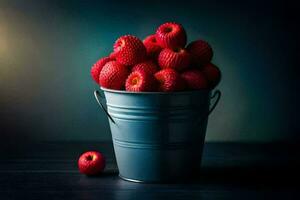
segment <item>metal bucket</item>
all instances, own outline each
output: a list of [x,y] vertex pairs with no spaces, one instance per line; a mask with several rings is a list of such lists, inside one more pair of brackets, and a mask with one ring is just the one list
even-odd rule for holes
[[[198,174],[200,167],[208,116],[213,110],[217,104],[221,96],[221,92],[217,89],[211,97],[211,91],[207,90],[180,92],[165,93],[157,92],[144,92],[138,93],[123,91],[119,91],[101,88],[104,91],[107,107],[107,110],[98,97],[103,98],[98,90],[94,92],[97,101],[108,117],[111,130],[115,154],[119,171],[119,176],[126,180],[138,182],[171,182],[181,180],[189,179]],[[216,97],[215,103],[210,108],[210,99]]]

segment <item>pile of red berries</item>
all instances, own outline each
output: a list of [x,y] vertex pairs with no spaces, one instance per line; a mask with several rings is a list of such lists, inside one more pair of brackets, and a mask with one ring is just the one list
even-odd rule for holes
[[126,35],[117,39],[113,47],[113,52],[108,56],[100,59],[91,67],[91,74],[93,78],[101,87],[110,89],[131,91],[135,92],[150,91],[161,91],[166,92],[190,90],[209,89],[213,89],[220,81],[221,77],[221,73],[218,67],[211,63],[213,55],[213,51],[210,45],[205,41],[200,39],[192,42],[185,47],[187,42],[187,37],[186,32],[181,24],[168,22],[158,27],[155,34],[148,36],[142,41],[137,37],[130,35]]

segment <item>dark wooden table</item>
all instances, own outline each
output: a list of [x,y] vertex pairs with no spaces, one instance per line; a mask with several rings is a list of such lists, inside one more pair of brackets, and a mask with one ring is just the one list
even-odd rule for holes
[[[41,143],[21,148],[17,151],[11,152],[2,150],[0,164],[0,200],[13,199],[36,199],[40,200],[51,199],[95,199],[100,200],[139,199],[143,200],[150,199],[173,199],[244,199],[300,199],[299,188],[298,169],[299,165],[298,161],[299,155],[295,145],[271,144],[246,144],[224,143],[207,143],[205,147],[201,177],[193,182],[170,184],[141,184],[124,181],[119,178],[111,144],[110,142],[106,143],[54,142],[50,143]],[[101,150],[107,158],[108,164],[105,173],[97,177],[87,177],[79,173],[77,169],[77,160],[80,154],[88,150]]]

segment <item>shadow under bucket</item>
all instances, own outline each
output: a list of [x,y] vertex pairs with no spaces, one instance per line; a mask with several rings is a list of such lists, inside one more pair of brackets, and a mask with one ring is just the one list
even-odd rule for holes
[[[115,154],[119,171],[119,176],[126,180],[138,182],[170,182],[189,179],[199,173],[208,117],[217,104],[221,96],[221,92],[217,89],[211,97],[211,90],[206,90],[164,93],[160,92],[143,92],[139,93],[113,90],[101,88],[104,92],[107,106],[107,110],[98,97],[105,99],[101,96],[99,90],[94,92],[97,101],[108,117],[112,136]],[[215,103],[210,108],[210,100],[216,97]]]

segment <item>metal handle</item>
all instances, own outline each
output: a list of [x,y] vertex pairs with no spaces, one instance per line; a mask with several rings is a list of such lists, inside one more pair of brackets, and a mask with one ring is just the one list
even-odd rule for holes
[[110,120],[115,124],[115,122],[108,112],[104,105],[102,104],[98,97],[102,98],[100,99],[105,99],[98,90],[95,90],[94,93],[95,98],[98,103],[101,107],[102,109]]
[[216,90],[210,98],[210,99],[214,99],[216,96],[216,100],[215,101],[207,113],[203,116],[198,119],[196,124],[198,124],[208,117],[216,107],[221,97],[221,92],[220,90]]
[[217,95],[217,98],[215,102],[211,108],[210,109],[208,113],[208,115],[210,115],[217,105],[221,97],[221,91],[220,90],[216,90],[212,96],[211,95],[211,99],[214,99]]

